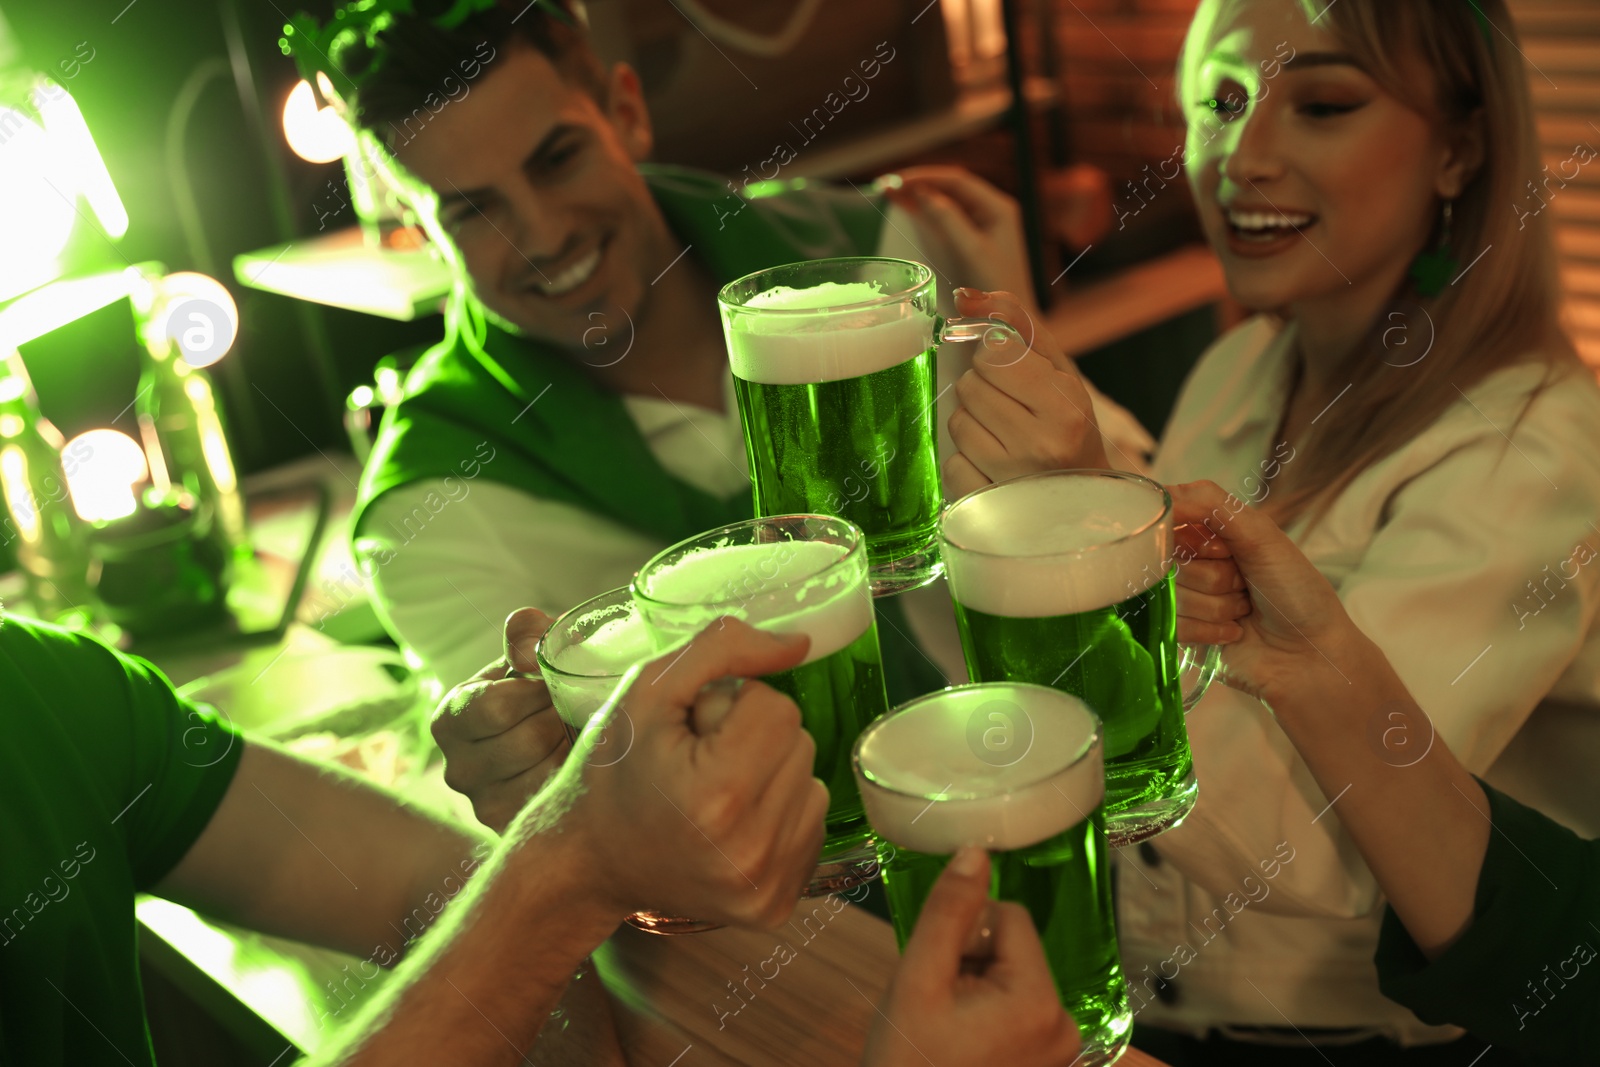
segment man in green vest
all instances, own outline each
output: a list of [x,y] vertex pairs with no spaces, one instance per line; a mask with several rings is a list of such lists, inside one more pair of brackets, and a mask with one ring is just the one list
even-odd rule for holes
[[[440,15],[347,11],[322,41],[289,39],[301,63],[336,57],[331,79],[356,127],[383,143],[414,185],[419,214],[458,264],[463,282],[447,313],[447,337],[409,373],[402,402],[387,413],[361,484],[354,522],[355,546],[377,606],[389,629],[449,685],[498,651],[502,620],[526,604],[550,616],[622,584],[654,553],[680,539],[752,515],[743,444],[715,300],[720,285],[762,267],[822,256],[886,254],[933,261],[944,294],[955,285],[1028,292],[1029,278],[1015,203],[975,177],[950,167],[907,173],[890,202],[876,189],[779,180],[741,187],[704,172],[647,164],[652,130],[637,74],[625,64],[604,67],[589,47],[580,5],[558,0],[458,0]],[[917,606],[906,596],[878,603],[890,703],[936,688],[962,669],[942,585]],[[517,724],[446,724],[436,734],[457,766],[468,766],[451,745],[487,742],[479,768],[500,775],[508,814],[561,758],[562,732],[554,714],[536,712]],[[861,63],[862,77],[896,58],[887,41]],[[452,779],[470,795],[492,784],[461,772]]]

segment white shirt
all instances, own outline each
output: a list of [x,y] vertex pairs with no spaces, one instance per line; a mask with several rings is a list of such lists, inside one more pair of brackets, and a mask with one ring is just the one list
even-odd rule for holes
[[[629,583],[637,569],[668,545],[622,524],[567,503],[541,499],[483,476],[451,485],[436,479],[419,481],[384,493],[368,510],[356,548],[376,610],[389,632],[448,687],[501,656],[504,618],[528,605],[555,616],[591,597]],[[717,412],[652,396],[624,396],[624,403],[655,456],[670,473],[714,495],[726,497],[748,486],[747,459],[730,377],[725,386],[724,411]],[[961,681],[966,677],[948,594],[940,582],[904,596],[907,616],[918,642],[950,679]],[[890,207],[877,254],[932,263],[936,272],[941,315],[952,316],[950,273],[916,246],[916,222],[900,208]],[[1137,460],[1153,451],[1155,443],[1128,412],[1094,393],[1097,418],[1117,452]],[[938,363],[940,459],[953,453],[946,424],[957,403],[951,386],[969,365],[971,344],[940,345]]]
[[[1593,762],[1600,757],[1600,560],[1578,569],[1580,542],[1600,550],[1600,389],[1586,373],[1552,385],[1515,421],[1542,368],[1527,365],[1500,370],[1474,388],[1408,445],[1362,473],[1309,534],[1302,521],[1287,531],[1335,587],[1354,621],[1381,647],[1439,733],[1466,767],[1535,807],[1571,817],[1599,815]],[[1200,790],[1197,805],[1185,824],[1152,841],[1161,861],[1150,865],[1133,849],[1119,855],[1120,936],[1138,1021],[1197,1033],[1214,1024],[1370,1029],[1404,1043],[1446,1040],[1460,1031],[1430,1027],[1378,993],[1373,957],[1383,905],[1376,884],[1339,821],[1337,798],[1325,796],[1263,704],[1216,685],[1187,718]],[[1227,334],[1205,354],[1185,386],[1154,466],[1154,476],[1168,485],[1207,477],[1248,501],[1262,502],[1273,489],[1262,463],[1293,466],[1293,448],[1272,440],[1282,408],[1292,331],[1257,317]],[[1177,995],[1170,1006],[1152,995],[1158,976],[1173,979]],[[1559,569],[1566,574],[1537,599],[1529,586]],[[1371,724],[1375,753],[1385,749],[1382,722]],[[1562,782],[1552,770],[1582,766],[1577,780]]]

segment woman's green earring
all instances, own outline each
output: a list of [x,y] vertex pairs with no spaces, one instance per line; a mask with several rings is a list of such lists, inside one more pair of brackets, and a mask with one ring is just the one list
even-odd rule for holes
[[1419,294],[1426,297],[1435,297],[1453,280],[1459,269],[1459,261],[1453,253],[1451,246],[1453,215],[1453,202],[1446,200],[1443,206],[1440,239],[1436,248],[1419,254],[1411,267],[1410,275]]

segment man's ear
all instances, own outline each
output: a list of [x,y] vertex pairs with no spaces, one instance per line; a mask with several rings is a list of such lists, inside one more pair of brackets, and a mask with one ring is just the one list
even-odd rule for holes
[[626,63],[619,62],[613,65],[608,80],[608,95],[605,107],[608,119],[616,130],[634,162],[642,162],[648,158],[653,147],[653,131],[640,80],[636,71]]
[[1478,108],[1465,120],[1451,130],[1446,143],[1447,152],[1442,161],[1436,180],[1436,193],[1446,201],[1456,199],[1482,168],[1486,151],[1483,108]]

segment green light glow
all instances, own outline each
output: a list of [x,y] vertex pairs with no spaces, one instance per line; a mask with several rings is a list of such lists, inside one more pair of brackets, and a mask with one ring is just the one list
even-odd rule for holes
[[[20,298],[0,311],[0,352],[17,347],[128,296],[132,283],[127,271],[117,271],[70,280],[56,281]],[[0,219],[0,228],[6,224]]]
[[114,240],[122,238],[128,230],[129,217],[80,109],[70,93],[53,81],[42,79],[32,95],[60,165],[71,175],[108,237]]
[[[141,897],[135,904],[136,915],[146,930],[180,952],[186,959],[303,1051],[312,1051],[325,1041],[330,1002],[335,1012],[351,1004],[351,994],[343,993],[331,998],[325,990],[341,990],[336,982],[349,981],[362,962],[351,957],[285,942],[214,923],[177,904],[153,897]],[[376,982],[362,978],[361,984],[376,987]]]
[[216,407],[214,394],[206,377],[198,372],[187,375],[183,389],[194,407],[195,424],[200,433],[202,455],[218,489],[225,494],[234,492],[237,487],[235,469]]
[[59,257],[69,241],[76,219],[74,201],[77,191],[55,156],[49,138],[41,127],[15,108],[0,107],[0,301],[48,281],[59,273]]
[[0,490],[24,543],[31,545],[38,541],[42,531],[38,508],[29,479],[27,456],[19,445],[9,445],[0,450]]

